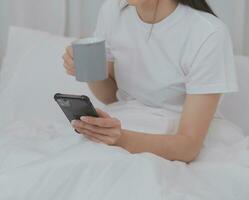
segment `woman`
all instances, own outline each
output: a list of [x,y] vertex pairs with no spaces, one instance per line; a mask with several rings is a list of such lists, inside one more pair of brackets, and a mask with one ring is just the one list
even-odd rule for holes
[[[217,117],[217,108],[222,94],[237,91],[236,71],[234,65],[232,47],[229,35],[224,25],[215,15],[205,0],[130,0],[126,1],[114,0],[107,0],[101,9],[97,26],[95,36],[105,38],[108,57],[109,71],[109,76],[107,80],[88,83],[90,88],[97,98],[106,104],[115,105],[115,102],[123,102],[124,108],[131,102],[136,102],[138,110],[133,106],[130,113],[135,113],[144,108],[145,115],[150,115],[148,120],[143,123],[156,122],[161,112],[160,124],[164,124],[162,113],[178,113],[180,120],[175,133],[171,135],[169,130],[161,133],[127,130],[123,128],[123,121],[116,117],[111,117],[108,113],[98,109],[100,118],[84,117],[77,121],[72,122],[73,127],[93,141],[121,147],[132,153],[150,152],[169,160],[177,160],[187,162],[193,161],[200,152],[213,119]],[[74,76],[75,72],[72,48],[68,47],[64,56],[64,65],[67,73]],[[140,118],[131,116],[130,122],[139,123]]]

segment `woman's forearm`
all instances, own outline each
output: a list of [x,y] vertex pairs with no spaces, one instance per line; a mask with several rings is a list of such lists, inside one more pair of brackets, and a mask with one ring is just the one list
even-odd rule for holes
[[201,143],[188,136],[180,134],[174,135],[165,135],[151,134],[135,132],[127,130],[122,130],[122,135],[117,145],[125,149],[131,153],[137,153],[148,152],[152,153],[169,160],[181,160],[179,161],[189,162],[195,159],[199,152],[201,148]]
[[96,97],[99,100],[105,104],[109,104],[117,101],[116,93],[118,88],[115,80],[114,69],[114,63],[112,62],[108,62],[108,75],[109,73],[108,79],[100,81],[90,82],[88,82],[88,85],[92,92]]
[[99,100],[105,104],[109,104],[117,101],[116,93],[117,89],[117,86],[115,81],[110,77],[111,78],[105,79],[107,80],[92,82],[88,82],[88,85],[92,92],[96,97]]

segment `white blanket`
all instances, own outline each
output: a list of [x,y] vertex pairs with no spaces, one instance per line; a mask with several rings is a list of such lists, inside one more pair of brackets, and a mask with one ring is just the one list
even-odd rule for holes
[[[221,199],[232,200],[247,200],[249,196],[249,138],[245,138],[236,127],[224,120],[217,119],[213,122],[203,149],[197,160],[189,165],[177,161],[171,162],[149,153],[145,153],[133,155],[120,148],[108,146],[91,142],[82,136],[75,133],[69,124],[43,123],[39,121],[20,121],[4,127],[0,130],[0,200],[101,200],[192,200],[217,200]],[[121,103],[105,108],[111,115],[119,117],[126,128],[148,131],[162,131],[169,132],[175,129],[177,125],[177,118],[169,113],[163,113],[159,110],[153,109],[141,110],[137,104],[127,104]],[[133,109],[133,117],[142,121],[137,123],[130,121],[129,109]],[[166,126],[158,128],[158,124],[154,121],[159,118],[165,122]],[[147,122],[151,124],[146,126]]]

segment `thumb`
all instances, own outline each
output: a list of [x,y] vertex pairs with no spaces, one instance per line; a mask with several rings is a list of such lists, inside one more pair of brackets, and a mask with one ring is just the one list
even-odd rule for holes
[[96,108],[96,110],[99,116],[105,118],[111,118],[111,116],[107,113],[98,108]]

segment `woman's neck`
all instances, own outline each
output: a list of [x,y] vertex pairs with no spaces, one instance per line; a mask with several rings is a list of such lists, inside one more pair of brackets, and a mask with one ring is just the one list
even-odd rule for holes
[[137,5],[136,7],[138,14],[140,17],[144,22],[153,24],[159,22],[167,17],[175,10],[177,6],[177,2],[173,0],[152,0],[154,1],[149,0],[147,1],[146,1],[140,5]]

